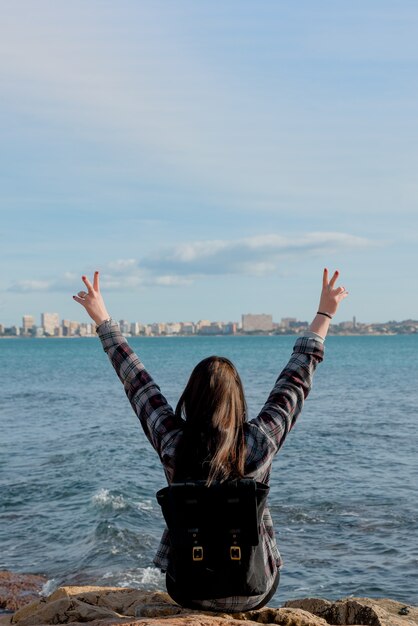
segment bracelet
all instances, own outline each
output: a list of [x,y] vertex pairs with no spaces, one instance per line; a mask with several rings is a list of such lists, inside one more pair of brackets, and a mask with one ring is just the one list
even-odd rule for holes
[[329,313],[325,312],[317,311],[317,314],[325,316],[329,318],[330,319],[332,319],[332,317]]

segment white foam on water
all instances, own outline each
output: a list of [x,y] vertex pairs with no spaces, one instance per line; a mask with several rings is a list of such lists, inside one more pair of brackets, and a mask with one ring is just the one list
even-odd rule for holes
[[136,505],[139,510],[144,511],[150,511],[154,509],[153,504],[151,500],[142,500],[144,501],[139,501]]
[[42,596],[48,596],[54,592],[58,587],[58,583],[56,579],[49,579],[43,586],[40,592],[41,597]]
[[148,567],[144,568],[139,568],[132,572],[124,573],[124,577],[118,584],[125,586],[139,588],[146,586],[156,589],[165,589],[165,575],[159,569],[152,567]]
[[343,517],[344,516],[360,517],[360,513],[359,512],[351,511],[345,511],[347,512],[343,512],[339,513],[339,516]]
[[96,505],[100,507],[106,507],[111,506],[114,510],[123,509],[127,508],[128,505],[122,495],[112,495],[108,489],[101,488],[97,493],[92,496],[92,502]]

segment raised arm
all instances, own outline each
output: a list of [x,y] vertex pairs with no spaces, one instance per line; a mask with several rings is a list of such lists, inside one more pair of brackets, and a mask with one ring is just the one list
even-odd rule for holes
[[328,277],[328,270],[324,269],[323,282],[318,311],[313,320],[307,333],[296,341],[290,360],[279,376],[260,414],[251,423],[257,426],[269,437],[273,449],[276,453],[284,442],[287,435],[294,425],[301,412],[304,402],[312,386],[313,375],[318,364],[323,358],[323,342],[327,334],[330,322],[340,303],[348,294],[344,287],[335,288],[335,284],[339,274],[335,271],[330,281]]
[[73,296],[74,300],[83,306],[91,318],[97,325],[97,332],[102,343],[103,347],[124,387],[127,396],[133,409],[140,421],[146,436],[161,458],[164,454],[164,448],[170,441],[175,431],[182,427],[182,422],[177,419],[170,405],[162,394],[158,386],[147,371],[137,355],[133,351],[120,331],[119,326],[109,315],[100,291],[99,280],[99,272],[95,272],[93,284],[83,275],[82,279],[88,291],[78,291],[77,296]]

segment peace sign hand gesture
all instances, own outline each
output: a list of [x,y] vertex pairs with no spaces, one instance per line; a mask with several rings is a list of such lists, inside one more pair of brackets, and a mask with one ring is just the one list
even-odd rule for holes
[[97,325],[99,325],[110,317],[108,313],[102,296],[100,292],[99,279],[99,273],[97,270],[94,274],[93,285],[92,285],[85,275],[81,277],[88,291],[79,291],[78,294],[73,296],[73,299],[84,307],[89,315]]
[[325,267],[323,274],[323,283],[319,306],[319,311],[333,316],[336,312],[341,301],[347,297],[348,291],[342,286],[334,288],[339,274],[338,270],[335,271],[330,281],[328,278],[328,271]]

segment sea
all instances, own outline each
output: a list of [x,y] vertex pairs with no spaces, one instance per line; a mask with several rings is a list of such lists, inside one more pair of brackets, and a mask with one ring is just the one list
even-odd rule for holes
[[[62,584],[127,586],[151,590],[165,589],[164,577],[152,562],[164,525],[154,493],[166,483],[158,458],[145,437],[121,385],[97,338],[39,339],[0,340],[0,569],[46,575],[45,594]],[[389,597],[407,604],[418,604],[418,336],[350,336],[326,338],[326,357],[316,370],[313,388],[298,421],[275,460],[271,478],[270,505],[284,565],[279,588],[270,605],[279,606],[287,600],[309,596],[335,599],[351,596]],[[295,336],[131,337],[127,339],[174,406],[196,362],[212,354],[228,356],[235,363],[244,382],[250,417],[256,417],[292,351]]]

